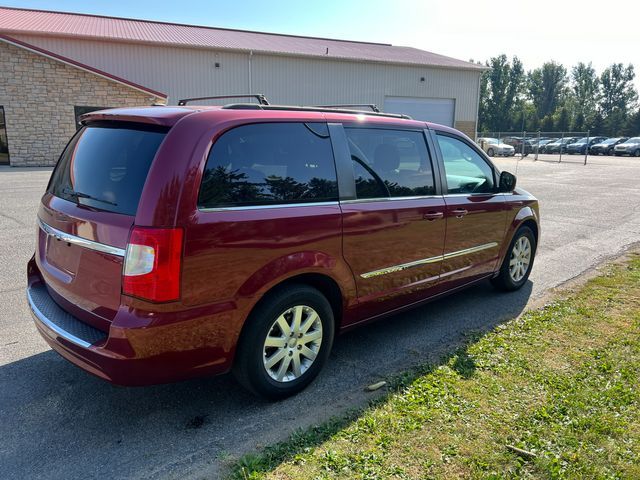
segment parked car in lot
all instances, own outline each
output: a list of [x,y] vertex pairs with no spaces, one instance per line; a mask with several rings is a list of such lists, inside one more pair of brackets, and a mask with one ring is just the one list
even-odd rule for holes
[[506,137],[502,139],[502,142],[513,147],[515,154],[523,154],[526,156],[534,151],[534,146],[536,139],[527,138],[519,137]]
[[591,146],[604,140],[606,140],[606,137],[598,136],[594,137],[585,137],[581,138],[575,142],[571,143],[566,146],[566,150],[568,154],[580,154],[584,155]]
[[553,142],[546,145],[544,153],[552,154],[557,153],[566,153],[568,145],[580,139],[577,137],[566,137],[557,140]]
[[515,150],[512,146],[500,141],[499,139],[487,137],[478,138],[477,143],[484,151],[489,157],[498,156],[511,156],[515,155]]
[[146,385],[233,371],[240,382],[256,394],[273,399],[294,394],[310,383],[326,362],[336,333],[425,302],[488,278],[501,290],[521,289],[531,272],[539,236],[537,199],[515,185],[515,176],[498,170],[472,140],[456,130],[395,115],[342,111],[327,108],[236,104],[219,107],[155,107],[94,111],[82,116],[82,126],[62,153],[37,210],[36,252],[28,263],[27,299],[39,331],[53,349],[83,370],[120,385]]
[[537,143],[538,153],[546,153],[546,146],[552,143],[554,143],[559,140],[556,138],[545,138],[543,139],[539,139],[541,140]]
[[628,137],[615,137],[613,138],[608,138],[600,142],[593,144],[589,149],[589,153],[593,155],[613,155],[615,146],[628,140]]
[[629,155],[630,156],[640,157],[640,137],[633,137],[624,142],[619,144],[614,147],[614,154],[617,156]]

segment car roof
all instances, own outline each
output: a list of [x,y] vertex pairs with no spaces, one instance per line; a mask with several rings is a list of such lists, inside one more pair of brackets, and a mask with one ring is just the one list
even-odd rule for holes
[[359,123],[364,125],[371,124],[380,124],[408,128],[423,128],[428,127],[449,133],[460,134],[457,130],[443,125],[393,116],[376,115],[368,112],[354,113],[328,109],[324,110],[301,109],[300,107],[278,107],[278,109],[242,108],[237,109],[219,106],[148,106],[150,107],[119,108],[96,111],[85,114],[80,118],[83,124],[100,121],[119,121],[140,123],[171,127],[187,116],[195,120],[200,117],[203,121],[211,121],[215,123],[226,120],[266,120],[279,121],[286,120],[309,121]]

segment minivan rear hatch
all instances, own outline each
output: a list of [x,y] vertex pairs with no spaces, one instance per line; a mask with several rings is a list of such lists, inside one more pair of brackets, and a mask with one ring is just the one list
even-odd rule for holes
[[117,122],[102,122],[85,125],[67,145],[52,175],[46,193],[43,197],[38,215],[38,235],[36,251],[36,260],[44,281],[53,299],[61,306],[82,320],[98,328],[107,329],[120,304],[122,272],[125,251],[131,228],[134,222],[142,190],[152,162],[168,130],[164,127]]

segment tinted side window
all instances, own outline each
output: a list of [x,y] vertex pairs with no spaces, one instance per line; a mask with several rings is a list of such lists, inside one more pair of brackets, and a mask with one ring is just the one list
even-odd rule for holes
[[327,126],[323,123],[266,123],[247,125],[235,128],[223,134],[212,147],[206,164],[198,201],[199,207],[207,208],[330,201],[338,200],[338,192],[335,166]]
[[448,136],[438,134],[437,139],[442,153],[446,175],[448,189],[448,193],[489,193],[494,191],[494,179],[493,170],[487,162],[474,150],[464,142],[458,139]]
[[356,182],[356,194],[358,198],[369,198],[415,196],[435,195],[434,179],[427,147],[422,132],[380,129],[354,128],[345,128],[353,163]]
[[354,173],[356,192],[356,198],[360,199],[373,198],[385,198],[390,196],[388,188],[382,179],[363,161],[358,157],[352,154],[352,164]]

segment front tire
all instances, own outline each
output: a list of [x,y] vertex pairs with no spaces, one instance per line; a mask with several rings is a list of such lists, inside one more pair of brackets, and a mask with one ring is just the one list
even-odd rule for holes
[[636,149],[633,154],[636,157],[640,157],[640,149]]
[[515,234],[510,244],[502,264],[498,275],[491,280],[493,285],[499,290],[508,291],[514,291],[519,289],[525,284],[529,277],[534,261],[536,250],[536,239],[531,227],[523,226]]
[[487,154],[489,157],[493,157],[494,155],[494,150],[491,148],[490,148],[487,150]]
[[238,344],[233,372],[239,383],[258,396],[272,400],[280,399],[296,394],[311,383],[323,367],[328,357],[332,346],[335,328],[333,311],[328,301],[317,289],[304,285],[293,285],[282,288],[270,295],[256,307],[248,319]]

